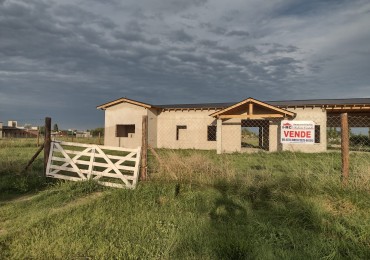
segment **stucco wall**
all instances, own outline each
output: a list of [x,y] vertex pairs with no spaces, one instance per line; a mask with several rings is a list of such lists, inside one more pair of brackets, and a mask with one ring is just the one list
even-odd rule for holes
[[273,152],[277,151],[280,151],[282,148],[280,142],[280,120],[272,120],[274,121],[270,121],[269,132],[269,151]]
[[[216,141],[207,141],[207,135],[208,125],[216,125],[216,120],[208,115],[212,113],[216,110],[189,110],[178,110],[176,111],[168,111],[160,112],[157,118],[157,147],[160,148],[189,149],[193,148],[198,149],[216,149]],[[186,126],[186,129],[179,129],[179,140],[176,140],[177,125],[182,126]]]
[[[135,148],[141,145],[142,119],[142,115],[148,115],[148,144],[155,148],[192,149],[202,149],[209,150],[217,148],[217,141],[207,141],[208,125],[216,125],[216,120],[208,115],[216,111],[214,110],[176,110],[158,112],[156,109],[148,109],[127,103],[121,103],[105,110],[105,145]],[[280,120],[276,120],[270,121],[269,138],[269,151],[279,151],[283,150],[309,152],[319,152],[326,151],[326,112],[319,108],[289,108],[288,110],[296,113],[298,115],[293,120],[310,120],[314,121],[316,125],[320,125],[320,143],[311,145],[297,144],[280,144]],[[222,129],[222,152],[230,152],[241,151],[241,119],[230,119],[228,120],[223,120]],[[132,134],[128,137],[115,137],[117,124],[135,124],[135,134]],[[186,129],[179,129],[179,140],[176,140],[177,132],[177,126],[186,126]],[[266,113],[256,105],[255,112]],[[246,111],[238,111],[242,114]]]
[[[127,103],[123,103],[110,107],[105,110],[105,129],[104,144],[110,146],[117,146],[129,148],[136,148],[141,145],[142,131],[142,116],[147,114],[147,110],[145,108]],[[135,133],[128,136],[130,137],[116,137],[116,126],[121,124],[135,124]]]
[[149,109],[147,110],[148,118],[148,143],[151,147],[156,148],[157,148],[157,141],[158,137],[157,136],[157,117],[158,113],[156,109]]
[[221,147],[222,152],[240,152],[241,150],[241,119],[230,119],[228,120],[224,120],[222,126],[222,149]]

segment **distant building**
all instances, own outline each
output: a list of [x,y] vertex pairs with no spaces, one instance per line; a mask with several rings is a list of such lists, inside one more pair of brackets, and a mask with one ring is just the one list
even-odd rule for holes
[[28,127],[24,127],[18,126],[18,122],[13,120],[9,120],[7,126],[4,126],[3,123],[0,123],[0,137],[5,138],[28,138],[37,137],[38,133],[38,129],[37,127],[33,127],[30,125],[25,125]]
[[8,120],[8,125],[6,126],[11,127],[17,128],[18,126],[18,122],[16,121],[10,120],[9,122]]
[[76,131],[76,138],[88,138],[92,137],[91,132],[87,131]]

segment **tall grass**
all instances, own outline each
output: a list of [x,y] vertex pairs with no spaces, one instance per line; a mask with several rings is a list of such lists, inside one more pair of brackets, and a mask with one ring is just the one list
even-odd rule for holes
[[155,162],[150,169],[153,171],[152,178],[154,180],[159,180],[165,182],[169,181],[182,183],[213,184],[220,180],[224,180],[229,181],[235,179],[236,173],[231,161],[226,158],[220,162],[217,163],[213,160],[203,153],[193,152],[187,155],[171,150],[161,152],[161,157],[160,161]]
[[[30,187],[28,191],[12,190],[20,196],[0,199],[0,259],[78,259],[243,259],[370,259],[370,219],[368,155],[364,154],[351,155],[351,180],[348,186],[342,186],[340,178],[340,157],[339,153],[311,154],[289,153],[233,154],[217,155],[213,152],[188,150],[182,151],[158,150],[160,162],[150,155],[150,181],[139,183],[137,190],[129,190],[104,188],[93,182],[76,183],[66,182],[47,182],[37,189]],[[0,152],[7,157],[0,157],[0,165],[6,166],[7,171],[0,170],[0,178],[11,176],[12,167],[24,162],[17,154],[28,157],[35,150],[24,147]],[[36,173],[42,169],[42,163],[37,162],[30,171]],[[3,185],[0,194],[11,192]],[[23,174],[11,179],[16,183]]]

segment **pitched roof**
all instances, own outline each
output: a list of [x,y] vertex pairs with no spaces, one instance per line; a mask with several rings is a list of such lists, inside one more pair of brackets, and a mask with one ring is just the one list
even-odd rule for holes
[[289,116],[293,116],[296,114],[294,113],[284,109],[279,108],[270,104],[254,99],[250,97],[230,106],[213,113],[209,116],[213,116],[216,117],[226,113],[227,112],[233,109],[241,106],[248,103],[255,104],[263,107],[266,108],[271,111],[277,112],[277,113]]
[[147,108],[149,108],[153,107],[152,105],[148,104],[138,101],[131,99],[125,98],[127,97],[123,97],[118,99],[117,99],[113,101],[103,104],[99,106],[97,106],[97,109],[101,109],[104,110],[109,107],[125,102],[136,105]]

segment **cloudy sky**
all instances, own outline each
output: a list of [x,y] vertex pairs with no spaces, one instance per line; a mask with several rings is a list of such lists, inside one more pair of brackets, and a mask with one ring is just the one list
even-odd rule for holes
[[122,97],[128,97],[153,104],[239,101],[250,96],[262,100],[276,100],[330,98],[370,97],[370,2],[366,0],[227,0],[25,0],[0,0],[0,121],[14,119],[24,123],[41,123],[44,116],[50,116],[62,128],[89,128],[103,126],[104,113],[95,107],[101,104]]

